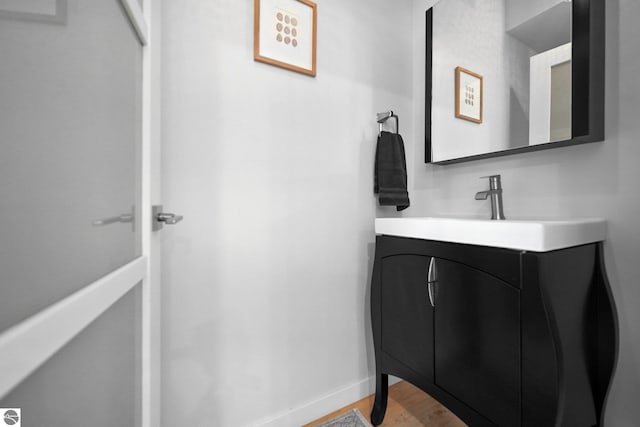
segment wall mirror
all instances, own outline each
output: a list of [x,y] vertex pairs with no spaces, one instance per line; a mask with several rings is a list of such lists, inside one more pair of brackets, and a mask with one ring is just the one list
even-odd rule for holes
[[604,0],[441,0],[426,12],[426,163],[444,164],[604,140]]

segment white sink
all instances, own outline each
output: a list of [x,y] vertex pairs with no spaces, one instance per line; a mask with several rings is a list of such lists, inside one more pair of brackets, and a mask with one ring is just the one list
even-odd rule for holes
[[433,240],[540,252],[550,251],[594,242],[603,241],[606,237],[606,221],[602,219],[552,220],[539,221],[521,220],[485,220],[430,217],[410,218],[375,218],[375,230],[377,234]]

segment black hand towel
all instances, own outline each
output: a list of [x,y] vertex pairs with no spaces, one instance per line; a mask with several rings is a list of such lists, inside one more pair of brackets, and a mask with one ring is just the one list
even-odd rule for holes
[[397,206],[397,211],[401,211],[409,207],[410,203],[407,188],[407,176],[405,152],[402,137],[398,134],[383,131],[378,138],[376,150],[374,177],[374,193],[379,194],[379,204],[382,206]]

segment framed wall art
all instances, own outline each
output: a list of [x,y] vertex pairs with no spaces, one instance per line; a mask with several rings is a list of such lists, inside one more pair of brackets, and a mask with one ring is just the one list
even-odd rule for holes
[[483,77],[479,74],[473,72],[462,67],[456,67],[455,72],[455,117],[462,119],[471,121],[479,124],[482,123],[483,113]]
[[255,60],[312,76],[316,76],[316,44],[317,6],[314,2],[307,0],[254,0],[254,56]]
[[40,0],[36,1],[12,0],[0,0],[0,19],[4,19],[30,21],[58,24],[65,24],[67,17],[67,0]]

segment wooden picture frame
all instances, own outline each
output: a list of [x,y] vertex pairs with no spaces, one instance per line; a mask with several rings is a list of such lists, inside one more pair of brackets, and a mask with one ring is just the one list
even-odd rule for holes
[[483,76],[459,66],[455,68],[455,117],[473,122],[478,124],[482,123],[483,117]]
[[309,0],[254,0],[254,60],[312,76],[316,75],[317,8],[317,4]]
[[30,2],[0,1],[0,19],[19,20],[65,25],[67,21],[67,0],[41,0],[36,2]]

